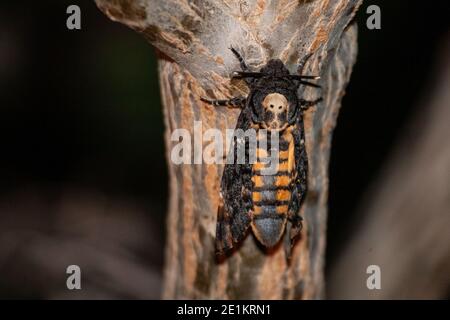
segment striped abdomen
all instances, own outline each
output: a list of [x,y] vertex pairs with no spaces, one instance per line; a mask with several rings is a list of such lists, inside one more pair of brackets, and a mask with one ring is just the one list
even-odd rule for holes
[[294,176],[294,141],[289,128],[280,136],[279,149],[274,152],[278,152],[278,160],[275,164],[275,171],[265,175],[262,170],[270,165],[265,160],[269,155],[267,148],[258,147],[257,154],[257,161],[252,168],[252,179],[253,185],[252,196],[253,210],[251,227],[258,240],[267,247],[272,247],[278,242],[283,233],[288,214],[288,210],[291,199],[291,183]]

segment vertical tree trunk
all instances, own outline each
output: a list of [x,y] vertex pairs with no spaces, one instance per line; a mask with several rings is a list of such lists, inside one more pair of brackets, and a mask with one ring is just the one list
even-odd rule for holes
[[[142,33],[164,56],[159,66],[166,127],[166,140],[170,178],[170,202],[167,220],[168,233],[166,255],[164,298],[261,299],[309,299],[322,297],[328,182],[328,163],[332,133],[344,91],[356,58],[356,25],[348,25],[360,4],[359,0],[320,0],[312,1],[282,0],[278,1],[262,0],[221,1],[129,0],[114,1],[96,0],[97,6],[112,19],[119,21]],[[173,143],[170,138],[173,129],[184,128],[194,137],[194,121],[202,121],[202,133],[209,128],[230,129],[234,128],[239,111],[215,108],[200,102],[199,97],[224,98],[246,94],[246,88],[241,81],[230,81],[230,71],[239,70],[238,62],[229,49],[230,45],[236,47],[243,55],[252,68],[257,69],[272,58],[281,58],[294,73],[299,59],[310,52],[315,52],[306,68],[310,73],[321,75],[323,102],[305,114],[306,146],[309,158],[309,192],[302,209],[302,215],[305,220],[301,238],[294,248],[291,264],[287,265],[281,248],[267,255],[258,248],[252,235],[247,237],[238,251],[220,264],[216,262],[214,252],[215,227],[222,165],[208,164],[176,165],[169,160]],[[308,90],[303,93],[306,99],[315,99],[318,93]]]

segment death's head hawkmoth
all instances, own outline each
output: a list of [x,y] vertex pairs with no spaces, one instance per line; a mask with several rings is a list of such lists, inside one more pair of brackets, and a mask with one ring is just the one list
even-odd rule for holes
[[[235,49],[230,48],[238,59],[242,70],[233,73],[233,77],[243,79],[250,88],[248,97],[239,97],[226,100],[210,100],[202,97],[201,100],[215,106],[225,106],[242,109],[236,124],[236,129],[248,130],[252,129],[256,131],[256,161],[240,163],[236,158],[240,147],[245,148],[247,161],[250,145],[247,139],[234,138],[228,157],[235,157],[227,160],[222,177],[220,205],[218,209],[216,233],[216,253],[222,255],[237,245],[244,237],[250,227],[258,241],[267,248],[275,247],[285,233],[285,242],[286,257],[289,258],[293,243],[301,231],[302,219],[299,212],[306,195],[308,162],[305,146],[305,140],[303,120],[303,111],[322,100],[308,101],[298,96],[299,87],[303,85],[315,87],[319,86],[307,80],[319,80],[318,76],[302,75],[303,68],[311,54],[306,55],[300,62],[296,74],[291,74],[280,59],[272,59],[257,72],[252,72],[242,57]],[[269,165],[269,159],[276,159],[275,170],[270,174],[263,172]],[[278,134],[277,146],[269,142],[274,131]]]

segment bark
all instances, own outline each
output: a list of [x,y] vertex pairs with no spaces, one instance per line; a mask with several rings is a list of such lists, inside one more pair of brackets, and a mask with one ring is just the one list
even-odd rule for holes
[[[229,0],[189,1],[162,0],[120,1],[95,0],[100,9],[112,19],[121,22],[139,32],[161,52],[160,80],[165,116],[170,182],[170,203],[167,223],[168,233],[166,255],[164,298],[261,299],[309,299],[322,297],[328,182],[328,165],[331,137],[343,94],[356,58],[356,25],[349,25],[361,1],[356,0],[323,0],[309,1],[287,0],[276,1],[262,0],[233,1]],[[215,225],[222,165],[209,164],[175,165],[170,161],[170,152],[174,144],[170,138],[172,131],[178,128],[187,129],[193,137],[194,121],[202,121],[202,133],[209,128],[233,129],[239,111],[211,107],[200,102],[199,97],[226,98],[246,94],[246,88],[242,81],[230,81],[230,72],[239,69],[238,62],[229,49],[230,45],[239,50],[252,68],[258,68],[272,58],[281,58],[294,73],[298,59],[310,52],[315,52],[307,65],[306,72],[321,75],[323,103],[308,111],[305,117],[306,143],[309,159],[309,192],[302,209],[302,215],[305,219],[301,238],[294,249],[291,264],[287,266],[282,248],[268,254],[260,250],[252,236],[247,237],[238,251],[223,262],[217,264],[214,254]],[[315,99],[319,93],[309,89],[303,93],[305,99]]]

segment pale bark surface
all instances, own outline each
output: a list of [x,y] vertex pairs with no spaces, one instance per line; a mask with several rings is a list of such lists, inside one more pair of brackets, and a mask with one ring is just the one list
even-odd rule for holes
[[[292,0],[204,1],[96,0],[98,7],[112,19],[127,25],[144,35],[163,55],[160,65],[160,80],[165,116],[170,182],[170,202],[167,220],[168,235],[167,239],[164,298],[261,299],[310,299],[323,297],[323,275],[328,187],[328,167],[331,139],[342,97],[356,58],[356,25],[349,25],[361,1],[355,0],[327,0],[305,1]],[[252,235],[246,238],[240,249],[223,263],[217,263],[214,254],[215,227],[222,165],[174,165],[170,160],[170,151],[174,143],[169,140],[173,129],[185,128],[193,135],[194,121],[203,121],[203,132],[209,128],[233,129],[239,111],[211,107],[199,101],[199,97],[224,98],[246,94],[246,86],[240,81],[230,81],[230,72],[239,69],[238,62],[229,49],[230,45],[239,50],[252,68],[258,68],[272,58],[281,58],[294,73],[298,59],[310,52],[315,52],[305,69],[308,74],[320,74],[323,89],[319,91],[309,89],[304,92],[304,99],[313,99],[320,95],[325,99],[315,108],[309,110],[305,116],[306,143],[309,159],[309,192],[302,209],[302,215],[305,219],[301,238],[294,249],[291,265],[287,266],[282,247],[268,255],[257,247]]]

